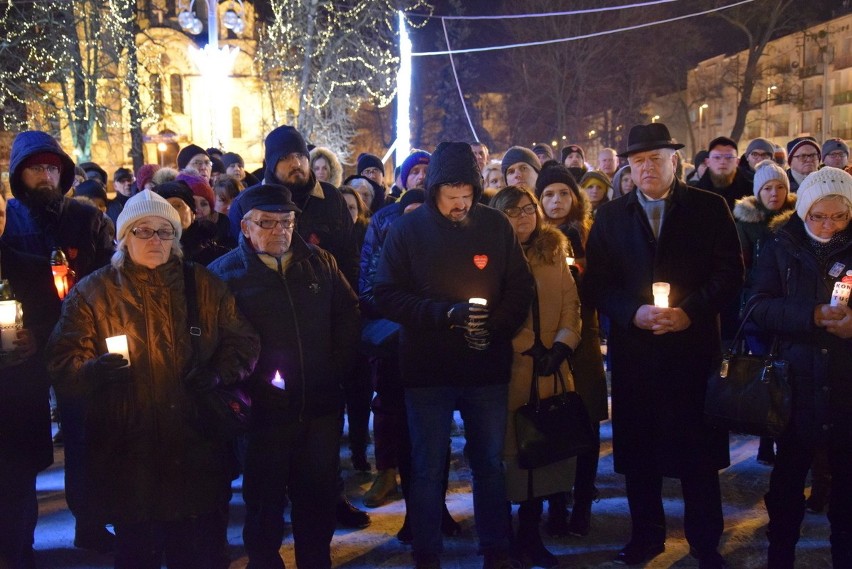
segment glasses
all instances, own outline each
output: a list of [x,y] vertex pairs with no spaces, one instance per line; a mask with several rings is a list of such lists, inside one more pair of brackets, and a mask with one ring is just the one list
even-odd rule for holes
[[212,166],[212,161],[208,160],[193,160],[189,162],[189,164],[195,167],[208,167]]
[[152,238],[156,234],[159,239],[164,241],[173,240],[175,239],[176,234],[174,230],[169,228],[164,228],[156,230],[144,227],[132,228],[131,233],[136,237],[145,240]]
[[292,229],[295,225],[295,221],[291,219],[280,220],[268,219],[264,219],[262,220],[250,220],[250,221],[263,229],[267,230],[271,230],[275,228],[280,225],[284,229]]
[[815,160],[820,156],[816,153],[802,153],[792,157],[791,159],[795,159],[795,158],[799,159],[803,161],[808,161]]
[[817,214],[808,214],[809,220],[815,223],[821,224],[829,221],[832,223],[841,223],[847,221],[849,217],[849,213],[848,212],[844,213],[840,213],[831,215]]
[[826,158],[843,159],[847,157],[846,153],[842,151],[836,151],[829,153],[824,157]]
[[749,154],[752,158],[759,159],[768,159],[772,157],[772,155],[766,152],[760,151],[753,151]]
[[40,175],[46,172],[49,174],[54,175],[59,172],[59,167],[52,165],[34,165],[26,167],[26,169],[35,174]]
[[728,154],[724,155],[711,155],[710,158],[715,161],[730,161],[736,159],[736,156],[731,154]]
[[510,207],[503,210],[506,215],[513,218],[518,217],[522,214],[533,215],[536,210],[536,205],[531,203],[526,205],[522,207]]

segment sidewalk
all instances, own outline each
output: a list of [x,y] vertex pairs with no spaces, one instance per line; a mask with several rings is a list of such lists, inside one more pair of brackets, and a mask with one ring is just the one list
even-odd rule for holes
[[[732,569],[754,569],[765,567],[767,545],[765,535],[767,519],[762,497],[767,488],[770,469],[755,460],[758,442],[754,437],[731,436],[731,467],[721,473],[726,528],[721,548]],[[548,546],[559,558],[563,567],[582,568],[604,568],[623,567],[610,561],[629,538],[629,518],[622,477],[612,471],[611,430],[608,422],[602,425],[603,444],[598,481],[601,498],[593,507],[592,533],[586,538],[545,539]],[[99,569],[112,567],[112,557],[73,548],[73,520],[65,504],[63,488],[63,453],[60,447],[55,454],[56,464],[38,478],[40,522],[36,531],[36,558],[40,569]],[[402,524],[404,508],[401,500],[369,511],[374,523],[364,530],[338,530],[332,543],[334,567],[350,569],[397,568],[411,567],[410,547],[400,544],[394,537]],[[476,555],[476,540],[473,519],[470,472],[462,453],[464,438],[453,437],[453,450],[448,508],[464,529],[462,536],[445,539],[445,552],[442,564],[445,569],[469,569],[481,567],[482,559]],[[695,568],[698,562],[689,555],[682,528],[683,511],[678,481],[664,483],[665,506],[669,530],[666,551],[648,564],[648,568]],[[797,567],[812,569],[831,568],[826,515],[807,514],[798,548]],[[234,484],[229,537],[233,569],[244,569],[247,563],[242,544],[241,530],[244,513],[240,478]],[[352,471],[344,441],[341,457],[348,494],[355,505],[361,507],[361,496],[369,488],[372,476]],[[295,568],[291,537],[281,547],[287,568]]]

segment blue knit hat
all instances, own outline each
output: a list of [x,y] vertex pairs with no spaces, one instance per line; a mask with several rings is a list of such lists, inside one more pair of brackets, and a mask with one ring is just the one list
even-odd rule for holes
[[400,178],[401,176],[401,182],[404,188],[407,189],[407,179],[411,171],[416,165],[421,164],[428,165],[430,162],[431,154],[422,150],[416,150],[406,158],[402,164]]

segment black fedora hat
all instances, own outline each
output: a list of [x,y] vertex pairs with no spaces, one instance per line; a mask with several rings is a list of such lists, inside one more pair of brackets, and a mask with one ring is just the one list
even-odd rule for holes
[[637,125],[632,127],[628,136],[628,148],[623,152],[618,154],[619,157],[626,157],[634,153],[663,148],[670,148],[675,150],[683,148],[684,144],[679,144],[672,141],[668,128],[662,123],[652,123],[645,125]]

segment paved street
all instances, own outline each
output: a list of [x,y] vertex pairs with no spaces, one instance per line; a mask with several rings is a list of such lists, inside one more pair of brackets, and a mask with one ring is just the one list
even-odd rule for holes
[[[770,469],[756,463],[757,438],[733,436],[731,440],[732,466],[722,473],[722,488],[725,505],[726,529],[721,550],[733,569],[765,567],[765,532],[767,519],[762,500]],[[548,539],[549,548],[560,557],[561,566],[576,568],[601,568],[620,567],[610,561],[629,536],[629,521],[622,477],[613,473],[609,423],[603,423],[604,442],[598,482],[602,500],[593,507],[592,534],[586,538]],[[96,569],[112,567],[112,558],[73,548],[73,521],[63,499],[63,451],[56,451],[56,464],[39,477],[40,519],[36,534],[37,560],[41,569]],[[334,567],[353,569],[411,567],[410,548],[399,543],[394,536],[402,523],[404,511],[400,500],[370,511],[374,523],[362,531],[338,530],[333,541]],[[449,509],[464,528],[462,536],[445,540],[444,568],[462,569],[481,567],[481,558],[475,554],[475,531],[473,527],[470,473],[462,453],[463,437],[453,438],[453,449]],[[664,486],[669,529],[666,552],[646,566],[650,568],[697,568],[697,561],[688,555],[688,547],[682,532],[682,509],[679,499],[679,483],[669,481]],[[810,569],[831,567],[828,545],[828,524],[824,515],[808,514],[805,519],[797,566]],[[242,546],[241,531],[244,509],[238,479],[232,504],[232,521],[229,533],[232,558],[231,569],[243,569],[247,562]],[[361,495],[369,488],[371,477],[352,471],[345,448],[341,455],[349,494],[355,504],[361,506]],[[287,568],[294,568],[292,542],[288,537],[282,548]]]

